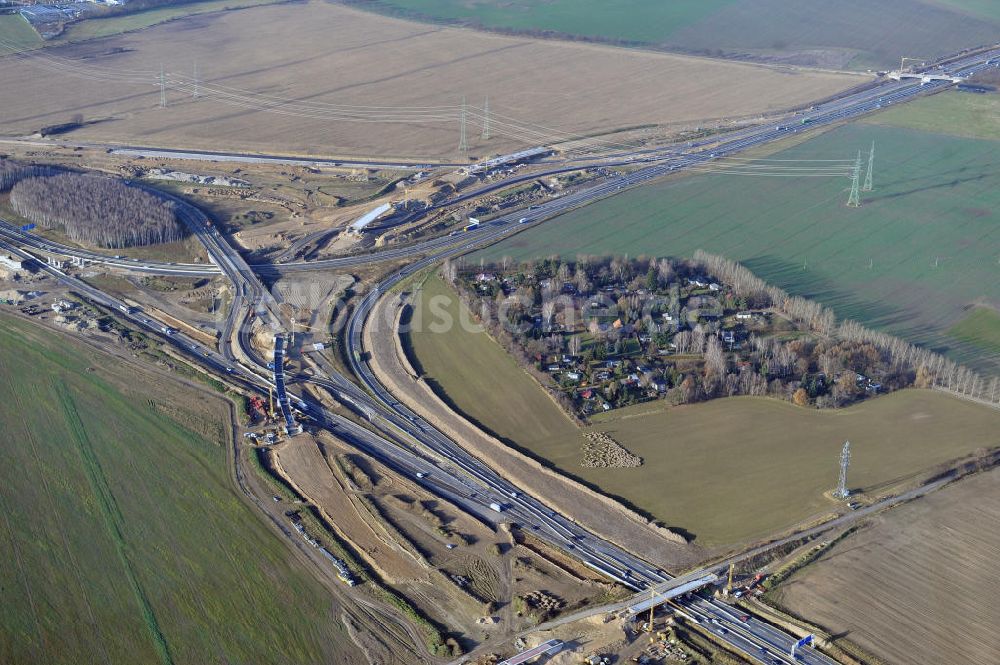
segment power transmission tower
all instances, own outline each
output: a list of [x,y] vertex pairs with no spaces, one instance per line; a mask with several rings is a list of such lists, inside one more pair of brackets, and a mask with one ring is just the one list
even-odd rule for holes
[[192,96],[196,99],[200,97],[199,86],[199,80],[198,67],[197,60],[194,61],[193,82],[193,92]]
[[842,449],[840,460],[840,470],[838,486],[834,493],[834,497],[842,499],[849,497],[849,491],[847,488],[847,474],[850,461],[850,442],[846,441]]
[[163,66],[161,62],[160,76],[159,74],[160,100],[160,107],[163,108],[167,106],[166,93],[165,80],[165,76]]
[[481,136],[483,140],[490,140],[490,121],[489,98],[487,95],[484,102],[484,114],[482,134]]
[[864,184],[861,190],[868,192],[873,190],[873,168],[874,162],[875,142],[873,140],[869,156],[869,161]]
[[852,185],[850,195],[847,204],[850,207],[859,207],[861,206],[859,182],[861,166],[861,152],[859,149],[852,176]]
[[459,150],[463,152],[467,152],[469,148],[467,139],[466,120],[466,100],[464,95],[462,99],[460,122],[460,131]]

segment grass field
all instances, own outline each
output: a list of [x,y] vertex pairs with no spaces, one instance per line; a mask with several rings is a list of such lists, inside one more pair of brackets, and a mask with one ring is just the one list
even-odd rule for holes
[[990,371],[1000,370],[1000,358],[949,334],[949,329],[965,315],[965,306],[977,302],[1000,307],[1000,228],[996,211],[1000,208],[1000,143],[858,122],[836,129],[773,156],[781,159],[850,157],[876,140],[875,191],[865,195],[861,209],[846,208],[848,179],[774,178],[703,174],[664,181],[627,192],[567,214],[507,240],[471,257],[493,259],[508,255],[519,259],[559,254],[571,258],[579,254],[609,254],[690,256],[698,248],[739,260],[769,282],[832,307],[842,317],[855,319],[949,354],[956,359]]
[[[460,306],[467,321],[469,315],[454,296],[454,292],[437,275],[428,278],[421,288],[420,314],[414,316],[413,329],[408,341],[429,384],[468,417],[506,441],[530,450],[544,450],[550,445],[581,440],[579,429],[507,353],[486,334],[469,333],[457,324],[442,332],[434,332],[428,327],[436,320],[435,313],[442,310],[455,322],[459,321]],[[447,298],[440,307],[432,302],[437,298]]]
[[[0,319],[0,421],[4,433],[5,455],[0,492],[0,589],[0,662],[206,663],[317,663],[359,658],[342,627],[334,602],[293,560],[285,545],[266,527],[239,495],[228,473],[225,445],[190,431],[165,414],[165,398],[214,415],[218,433],[224,425],[225,409],[197,406],[205,398],[178,385],[164,385],[163,378],[117,365],[115,360],[6,316]],[[186,409],[173,416],[192,423]],[[155,391],[170,390],[163,399]]]
[[441,279],[430,278],[423,289],[421,332],[411,333],[412,349],[430,383],[463,413],[524,451],[583,481],[697,537],[696,543],[707,546],[729,544],[775,532],[832,506],[822,494],[836,485],[838,453],[846,438],[854,444],[850,485],[870,490],[983,447],[1000,445],[1000,412],[928,391],[910,391],[889,395],[840,412],[804,409],[776,400],[752,398],[725,399],[668,410],[660,403],[614,411],[594,418],[594,427],[609,434],[646,462],[638,469],[591,469],[581,467],[583,438],[581,432],[489,336],[454,325],[444,332],[432,332],[429,323],[444,320],[434,313],[444,311],[457,322],[460,307],[453,297],[445,307],[430,300],[451,293]]
[[948,331],[948,335],[977,347],[987,354],[1000,354],[1000,315],[996,310],[980,307],[976,307]]
[[[801,104],[862,83],[867,77],[819,72],[802,72],[667,54],[485,34],[394,19],[315,0],[187,17],[140,31],[44,49],[45,57],[71,59],[44,63],[0,58],[4,134],[29,134],[44,126],[68,122],[79,112],[90,124],[71,133],[71,137],[160,145],[271,152],[466,159],[564,139],[565,133],[590,135],[658,124],[661,135],[719,118],[741,117]],[[471,107],[481,107],[487,95],[493,117],[491,140],[482,140],[478,119],[470,119],[471,153],[458,153],[460,103],[464,96]],[[191,76],[197,60],[202,94],[196,101],[189,91],[168,91],[168,109],[160,109],[156,81],[162,64],[170,80]],[[273,104],[274,97],[307,101],[311,108],[271,114],[253,106]],[[225,103],[216,85],[262,96],[244,106]],[[340,119],[345,106],[357,112],[364,105],[364,122]],[[99,30],[101,21],[84,22],[77,30]],[[283,44],[283,49],[261,48],[261,43]]]
[[78,41],[120,34],[141,29],[183,17],[219,11],[251,7],[268,4],[276,4],[285,0],[205,0],[171,5],[123,15],[89,19],[70,25],[64,34],[52,43],[62,43],[70,41]]
[[1000,472],[994,470],[968,479],[876,518],[873,526],[848,537],[818,561],[795,574],[775,592],[776,599],[793,612],[858,645],[885,663],[966,663],[970,665],[993,665],[1000,659],[1000,640],[995,629],[1000,622],[1000,606],[994,601],[1000,590],[1000,575],[995,564],[1000,551],[1000,530],[986,527],[1000,521]]
[[0,43],[7,48],[0,48],[0,55],[9,50],[18,50],[37,46],[42,40],[26,20],[18,14],[0,15]]
[[934,57],[995,40],[1000,21],[1000,7],[989,0],[885,0],[875,3],[858,0],[842,0],[832,3],[821,0],[711,0],[706,2],[697,0],[630,0],[608,4],[593,0],[555,0],[543,3],[520,0],[498,3],[461,0],[383,0],[368,6],[376,10],[439,21],[454,22],[493,29],[535,33],[552,33],[716,54],[747,55],[833,66],[841,65],[889,67],[906,54]]
[[[669,523],[692,531],[704,545],[736,542],[762,536],[832,507],[822,493],[836,487],[840,449],[846,439],[853,443],[849,482],[853,489],[872,490],[903,479],[929,467],[984,447],[1000,446],[1000,412],[929,391],[907,391],[884,396],[851,408],[834,411],[803,409],[786,402],[761,398],[733,398],[627,417],[643,410],[640,406],[595,418],[595,424],[646,461],[639,469],[592,470],[579,468],[578,474]],[[566,448],[545,450],[545,457],[566,470],[577,464],[578,451]]]
[[866,119],[870,123],[973,138],[1000,140],[1000,95],[957,92],[948,92],[923,99],[916,103],[905,104]]

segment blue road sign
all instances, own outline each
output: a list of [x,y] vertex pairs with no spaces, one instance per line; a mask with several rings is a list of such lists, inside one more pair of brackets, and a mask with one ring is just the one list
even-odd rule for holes
[[793,651],[798,648],[803,646],[812,645],[814,638],[813,634],[809,634],[798,641],[794,646]]

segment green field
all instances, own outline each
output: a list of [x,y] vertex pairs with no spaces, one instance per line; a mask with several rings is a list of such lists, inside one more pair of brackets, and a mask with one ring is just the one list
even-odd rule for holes
[[202,0],[202,1],[166,6],[112,17],[87,19],[71,25],[54,43],[73,42],[108,36],[141,29],[186,16],[262,5],[273,4],[284,0]]
[[854,67],[890,67],[902,56],[935,57],[995,40],[1000,24],[1000,5],[989,0],[837,0],[795,0],[626,0],[610,3],[593,0],[551,0],[547,2],[512,0],[502,3],[473,0],[384,0],[366,6],[378,11],[433,21],[442,21],[531,34],[555,33],[622,43],[679,49],[700,53],[792,57],[801,62],[831,66],[849,63]]
[[904,104],[865,120],[873,124],[888,125],[929,132],[944,133],[956,136],[1000,140],[1000,94],[980,94],[960,92],[950,92],[932,96],[915,103]]
[[976,306],[971,312],[948,331],[950,336],[977,347],[987,354],[1000,354],[1000,314],[995,310]]
[[42,42],[40,37],[25,19],[18,14],[0,15],[0,56],[10,50],[14,51],[36,46]]
[[[846,438],[854,445],[850,479],[852,487],[869,489],[914,475],[921,470],[984,447],[1000,446],[1000,412],[929,391],[906,391],[879,398],[845,410],[825,411],[796,407],[787,402],[761,398],[726,399],[665,410],[661,401],[595,416],[594,427],[606,432],[646,462],[639,469],[596,469],[580,467],[583,439],[580,431],[488,334],[467,331],[457,324],[437,333],[424,324],[444,320],[434,312],[445,311],[456,322],[460,308],[450,289],[437,277],[427,280],[421,302],[420,332],[411,333],[412,348],[430,384],[459,410],[512,445],[578,479],[696,537],[705,546],[731,544],[775,532],[833,506],[822,494],[836,485],[839,450]],[[434,297],[451,296],[445,306],[432,304]]]
[[759,177],[702,174],[662,181],[592,204],[517,235],[472,257],[494,260],[506,255],[519,259],[559,254],[572,259],[578,254],[607,255],[691,256],[698,248],[741,261],[767,281],[832,307],[840,317],[855,319],[946,353],[955,359],[988,371],[1000,370],[1000,355],[987,353],[948,333],[974,301],[1000,307],[1000,223],[1000,142],[971,139],[858,122],[835,129],[773,156],[782,159],[850,157],[876,140],[875,191],[866,194],[861,209],[846,208],[848,179]]
[[[333,601],[293,559],[286,546],[254,513],[230,480],[225,446],[187,429],[162,413],[155,390],[170,390],[170,400],[205,401],[203,395],[119,365],[109,357],[6,316],[0,319],[0,421],[4,434],[4,469],[0,486],[0,590],[0,663],[303,663],[358,662]],[[217,427],[221,434],[223,410],[219,407]]]
[[[513,358],[486,334],[467,333],[460,325],[453,325],[443,332],[435,332],[428,328],[438,319],[436,312],[444,312],[455,322],[459,321],[460,305],[451,289],[437,275],[427,278],[420,291],[421,314],[413,316],[413,329],[407,340],[429,385],[472,420],[507,442],[529,450],[543,449],[555,442],[582,440],[578,428],[544,392],[533,379],[517,366]],[[440,305],[435,304],[435,299],[442,299]],[[462,307],[466,321],[469,315]]]
[[70,24],[61,35],[44,42],[32,27],[19,14],[9,15],[0,15],[0,55],[40,46],[57,45],[110,36],[142,29],[186,16],[279,3],[288,0],[202,0],[180,4],[176,4],[117,15],[89,18]]
[[[636,407],[595,417],[595,424],[646,461],[639,469],[601,470],[579,469],[583,478],[599,484],[606,492],[623,497],[671,525],[688,529],[705,545],[743,541],[768,534],[833,506],[822,494],[836,487],[840,449],[846,439],[853,443],[849,485],[855,489],[871,490],[980,448],[1000,446],[1000,412],[934,392],[913,390],[894,393],[842,410],[804,409],[780,400],[746,397],[723,399],[625,418],[644,409]],[[579,453],[568,448],[546,450],[546,457],[560,467],[570,469]]]

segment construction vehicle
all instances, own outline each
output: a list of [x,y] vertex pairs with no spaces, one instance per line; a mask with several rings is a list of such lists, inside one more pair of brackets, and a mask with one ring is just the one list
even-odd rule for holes
[[610,665],[611,661],[608,657],[601,656],[596,654],[591,654],[585,658],[581,661],[583,665]]

